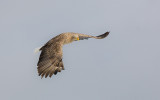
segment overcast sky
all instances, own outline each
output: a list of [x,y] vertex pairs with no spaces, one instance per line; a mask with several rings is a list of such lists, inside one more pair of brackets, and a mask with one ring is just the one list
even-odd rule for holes
[[[160,100],[160,12],[159,14],[160,6],[160,0],[0,0],[0,59],[1,63],[0,70],[0,100],[77,100]],[[36,63],[37,64],[40,53],[34,54],[33,52],[35,48],[41,46],[53,37],[63,32],[75,32],[93,35],[99,35],[107,31],[110,31],[110,35],[106,38],[101,40],[91,39],[72,43],[63,47],[64,54],[63,58],[65,70],[50,78],[42,79],[38,76]]]

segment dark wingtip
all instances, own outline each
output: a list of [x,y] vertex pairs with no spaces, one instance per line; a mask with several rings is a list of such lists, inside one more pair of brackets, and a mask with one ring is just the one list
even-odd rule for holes
[[110,31],[109,32],[105,32],[104,34],[97,36],[97,37],[101,39],[107,37],[109,35]]

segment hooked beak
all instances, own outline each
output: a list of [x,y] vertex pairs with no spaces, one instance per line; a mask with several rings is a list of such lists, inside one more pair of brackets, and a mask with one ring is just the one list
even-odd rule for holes
[[79,37],[77,37],[77,42],[79,39]]

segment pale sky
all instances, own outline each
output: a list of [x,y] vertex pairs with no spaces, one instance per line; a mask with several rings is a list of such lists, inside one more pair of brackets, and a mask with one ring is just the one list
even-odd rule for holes
[[[0,100],[76,100],[160,100],[160,12],[159,14],[160,6],[160,0],[0,0],[0,43],[1,49],[0,58],[1,62],[0,73]],[[45,79],[38,76],[36,63],[37,64],[40,53],[34,54],[33,52],[36,47],[40,47],[53,37],[63,32],[77,32],[96,36],[102,34],[107,31],[110,31],[110,35],[106,38],[101,40],[91,39],[72,43],[63,47],[64,54],[63,58],[65,70],[53,77]]]

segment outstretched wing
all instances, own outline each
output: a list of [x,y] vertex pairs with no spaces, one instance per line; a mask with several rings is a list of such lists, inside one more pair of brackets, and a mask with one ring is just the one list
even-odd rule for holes
[[82,40],[90,38],[101,39],[102,39],[108,36],[110,32],[107,32],[103,34],[98,36],[93,36],[82,34],[78,34],[79,36],[79,40]]
[[62,72],[60,71],[65,69],[64,68],[62,60],[62,44],[58,42],[57,42],[53,44],[52,45],[49,41],[48,44],[47,44],[43,47],[41,48],[42,52],[41,52],[37,66],[39,67],[37,67],[38,71],[40,77],[40,74],[42,79],[44,75],[46,79],[47,76],[51,77],[54,73],[56,76],[57,72]]

